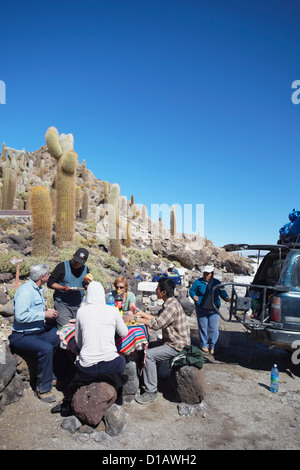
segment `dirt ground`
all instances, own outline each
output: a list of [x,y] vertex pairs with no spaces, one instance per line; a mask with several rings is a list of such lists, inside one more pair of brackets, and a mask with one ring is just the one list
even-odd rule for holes
[[[35,397],[31,389],[26,390],[24,395],[19,401],[8,406],[0,416],[0,450],[97,450],[108,451],[167,450],[171,451],[222,450],[267,450],[284,449],[295,450],[300,448],[300,366],[293,365],[289,354],[278,349],[270,349],[265,345],[251,342],[247,337],[241,324],[237,322],[226,323],[220,320],[220,348],[215,357],[207,356],[203,368],[206,384],[206,393],[202,410],[190,416],[179,416],[176,399],[167,379],[162,379],[159,386],[160,396],[155,402],[147,405],[140,405],[135,402],[124,405],[126,413],[126,423],[121,435],[113,438],[104,433],[101,441],[97,442],[86,434],[71,434],[61,428],[62,418],[59,414],[51,415],[50,410],[53,405],[42,403]],[[278,364],[280,375],[279,393],[274,394],[269,391],[270,371],[274,363]],[[197,345],[197,335],[192,340]]]

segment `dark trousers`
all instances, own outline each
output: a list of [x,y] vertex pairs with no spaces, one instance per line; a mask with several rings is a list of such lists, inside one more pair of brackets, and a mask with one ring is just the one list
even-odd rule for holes
[[41,393],[45,393],[51,390],[52,386],[53,374],[53,360],[54,352],[59,348],[60,340],[55,327],[47,327],[43,330],[38,332],[26,333],[13,332],[9,338],[12,352],[17,354],[22,352],[36,355],[37,361],[37,390]]
[[126,365],[126,361],[124,357],[120,355],[113,360],[105,362],[103,361],[93,365],[89,367],[82,367],[77,360],[76,366],[79,371],[93,376],[109,374],[123,374],[125,370]]

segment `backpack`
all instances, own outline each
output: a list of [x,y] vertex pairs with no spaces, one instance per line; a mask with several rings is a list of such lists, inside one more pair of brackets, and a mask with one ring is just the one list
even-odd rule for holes
[[203,353],[201,351],[198,347],[191,345],[187,345],[177,354],[171,358],[169,362],[170,366],[170,369],[176,369],[186,365],[192,366],[196,367],[200,369],[203,367],[204,359]]

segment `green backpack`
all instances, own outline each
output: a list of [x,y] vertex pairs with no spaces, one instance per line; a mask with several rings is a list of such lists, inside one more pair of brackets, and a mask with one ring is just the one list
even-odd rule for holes
[[198,347],[191,345],[187,345],[176,355],[171,358],[169,362],[170,366],[170,369],[176,369],[186,365],[193,366],[202,369],[204,361],[204,357],[201,351]]

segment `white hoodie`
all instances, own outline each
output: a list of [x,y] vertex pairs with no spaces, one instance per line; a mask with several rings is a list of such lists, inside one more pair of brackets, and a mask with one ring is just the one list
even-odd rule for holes
[[103,361],[107,362],[115,359],[118,355],[115,343],[115,332],[121,337],[125,337],[129,332],[118,309],[113,306],[106,305],[105,300],[105,293],[102,284],[93,280],[87,288],[86,304],[78,309],[76,320],[75,339],[77,344],[80,349],[79,362],[82,367],[88,367]]

